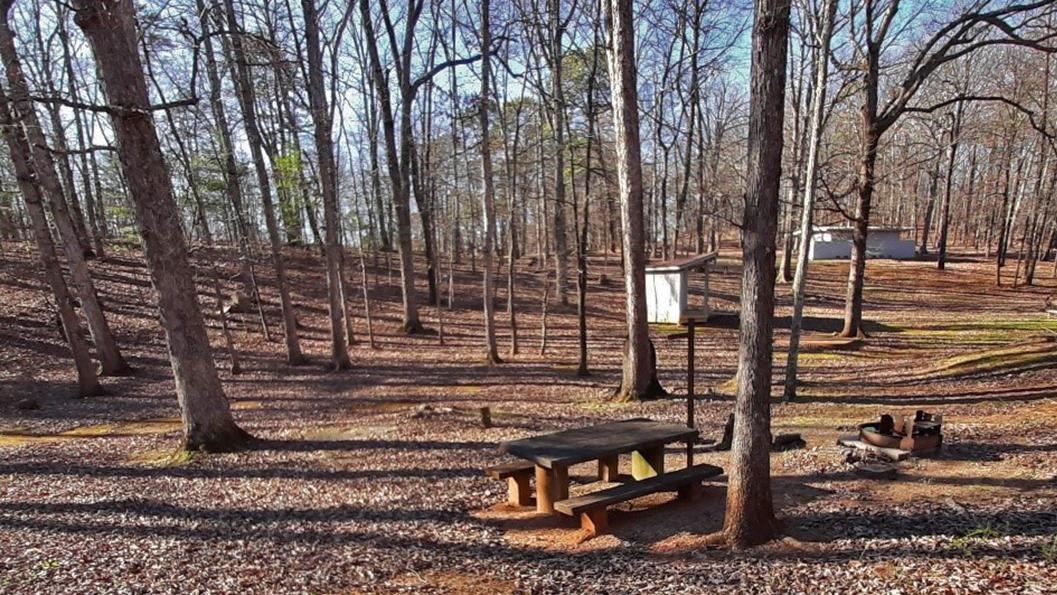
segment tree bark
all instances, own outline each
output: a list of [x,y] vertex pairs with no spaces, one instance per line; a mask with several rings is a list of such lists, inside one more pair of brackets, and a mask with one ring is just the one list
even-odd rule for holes
[[[84,257],[89,258],[96,256],[96,241],[88,232],[85,215],[80,203],[72,167],[70,153],[59,106],[55,103],[50,103],[44,106],[50,121],[55,150],[53,157],[53,163],[57,168],[61,178],[64,201],[75,229]],[[43,75],[46,91],[53,96],[59,96],[59,91],[54,81],[58,67],[51,62],[50,52],[45,46],[41,29],[38,25],[36,29],[36,41],[38,49],[38,58]],[[71,78],[70,84],[71,90],[76,86]],[[58,21],[62,21],[63,17],[60,11]],[[57,30],[64,26],[58,25]]]
[[485,322],[485,359],[490,366],[502,362],[498,352],[495,324],[494,249],[496,238],[496,221],[489,114],[491,74],[489,49],[491,44],[490,23],[490,0],[481,0],[481,87],[478,104],[481,133],[482,201],[485,231],[482,259],[483,263],[483,310]]
[[[82,190],[85,197],[85,203],[92,240],[93,249],[97,257],[101,258],[105,257],[102,229],[100,225],[99,208],[96,203],[97,198],[93,190],[89,165],[86,137],[81,113],[74,112],[74,122],[78,146],[80,150],[80,171]],[[77,78],[74,70],[67,27],[64,14],[58,19],[57,29],[63,51],[63,65],[68,82],[71,99],[76,102],[80,101]]]
[[772,374],[773,324],[777,221],[783,138],[784,99],[790,6],[787,0],[756,0],[752,40],[751,92],[748,137],[747,181],[742,229],[743,267],[736,403],[734,410],[735,421],[731,454],[724,533],[732,547],[739,548],[763,543],[777,536],[778,525],[775,519],[770,481],[770,394]]
[[94,53],[100,78],[109,102],[123,108],[111,110],[110,119],[117,140],[118,154],[134,204],[152,283],[156,291],[161,321],[166,335],[183,422],[183,447],[189,450],[224,451],[239,447],[249,439],[249,435],[235,424],[214,364],[204,321],[198,304],[197,293],[169,177],[150,111],[150,101],[136,44],[135,14],[131,0],[77,0],[75,20],[88,39]]
[[701,19],[703,11],[703,2],[695,1],[690,25],[692,32],[692,44],[690,50],[690,89],[688,123],[685,153],[683,157],[683,167],[681,184],[679,194],[676,202],[674,246],[677,254],[679,248],[681,232],[684,224],[686,206],[690,187],[695,128],[698,119],[696,111],[699,103],[699,66]]
[[951,127],[949,135],[948,157],[946,170],[944,194],[941,211],[940,233],[938,243],[938,257],[937,266],[939,270],[944,270],[947,258],[948,230],[950,223],[950,214],[952,195],[952,186],[959,141],[963,104],[959,103],[951,117]]
[[556,297],[563,306],[568,304],[568,246],[565,195],[565,101],[563,81],[563,48],[562,44],[565,29],[560,12],[561,4],[560,0],[548,0],[548,13],[550,21],[550,41],[551,47],[548,54],[550,60],[552,105],[552,128],[555,141],[554,154],[553,226],[556,269]]
[[4,64],[10,89],[10,102],[31,150],[30,166],[51,208],[74,284],[98,354],[103,375],[116,376],[128,374],[131,370],[117,345],[96,292],[85,257],[86,238],[77,230],[67,204],[52,155],[48,148],[35,110],[30,99],[29,89],[20,64],[8,18],[11,5],[9,0],[5,0],[0,17],[0,55]]
[[[231,363],[230,370],[233,376],[241,373],[240,359],[229,326],[216,263],[218,254],[215,248],[214,238],[210,227],[206,204],[201,195],[199,180],[189,152],[171,110],[165,110],[165,118],[177,150],[177,158],[184,170],[189,192],[194,202],[197,215],[196,222],[200,230],[203,243],[208,251],[206,257],[210,280],[213,290],[218,317],[221,323],[222,333]],[[158,82],[154,74],[148,45],[145,40],[141,40],[147,76],[153,84],[160,100],[165,104],[166,100],[163,88]]]
[[813,216],[819,160],[819,152],[824,126],[830,51],[838,0],[826,0],[818,33],[814,73],[815,79],[812,89],[809,129],[807,133],[807,152],[804,179],[804,190],[796,270],[793,281],[793,310],[790,326],[790,335],[783,398],[787,402],[795,399],[798,371],[799,343],[801,334],[813,223]]
[[[397,240],[401,269],[401,285],[403,305],[403,330],[410,334],[423,331],[423,327],[420,321],[414,284],[414,270],[410,212],[410,162],[413,139],[411,127],[412,90],[409,75],[406,70],[410,65],[410,55],[399,56],[402,63],[399,68],[401,96],[401,125],[400,154],[397,149],[396,130],[388,82],[382,65],[370,7],[370,0],[360,0],[361,15],[370,62],[374,91],[378,97],[394,208],[396,212]],[[413,38],[414,22],[407,22],[405,26],[405,50]],[[415,0],[409,19],[416,22],[421,10],[421,1]],[[382,10],[388,10],[388,6],[382,6]]]
[[308,91],[319,170],[319,180],[322,191],[325,227],[324,231],[326,260],[329,315],[331,326],[331,364],[336,371],[351,368],[344,324],[344,307],[342,273],[342,248],[339,238],[339,209],[336,184],[337,175],[331,134],[332,122],[326,99],[326,89],[323,78],[323,56],[320,42],[318,16],[315,0],[302,0],[305,25],[305,44],[307,49],[309,78]]
[[[30,146],[19,126],[15,124],[10,110],[8,97],[0,84],[0,127],[9,150],[14,169],[15,176],[29,214],[41,264],[56,304],[63,331],[74,362],[78,381],[78,397],[88,397],[103,394],[86,342],[81,335],[81,328],[58,261],[42,203],[40,189],[36,182],[37,178],[32,169]],[[6,16],[9,5],[2,5]]]
[[260,131],[258,126],[253,81],[242,43],[242,31],[235,12],[233,0],[224,0],[225,16],[229,31],[227,39],[230,51],[236,91],[241,105],[245,130],[256,172],[261,198],[280,298],[288,360],[290,365],[302,365],[306,361],[301,350],[296,318],[288,285],[285,261],[279,236],[278,223],[271,194],[271,184],[263,153]]
[[919,255],[929,255],[929,249],[928,247],[938,191],[939,173],[935,168],[927,172],[929,179],[929,183],[925,209],[923,216],[922,230],[917,251]]
[[243,201],[241,181],[225,107],[222,99],[223,91],[219,70],[213,48],[209,13],[204,0],[196,0],[196,6],[203,38],[203,52],[206,58],[206,69],[209,85],[209,101],[222,154],[225,192],[233,212],[235,235],[240,254],[240,275],[244,293],[253,297],[257,309],[262,331],[265,341],[270,341],[270,330],[265,316],[254,269],[252,244],[254,235],[246,221],[246,213]]
[[622,381],[615,395],[616,400],[637,400],[654,396],[651,392],[653,375],[645,296],[645,266],[643,206],[643,184],[637,98],[637,75],[634,51],[634,27],[631,0],[599,0],[606,3],[603,9],[610,37],[607,49],[613,114],[618,191],[621,209],[626,308],[627,346],[624,351]]

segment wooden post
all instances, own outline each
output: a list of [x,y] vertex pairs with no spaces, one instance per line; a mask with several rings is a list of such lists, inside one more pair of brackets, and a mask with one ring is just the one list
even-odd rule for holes
[[704,278],[704,287],[703,314],[706,321],[710,316],[709,295],[710,291],[709,282],[709,263],[707,262],[703,266]]
[[640,480],[659,475],[664,473],[664,447],[660,446],[640,451],[632,451],[632,475],[636,480]]
[[612,482],[617,481],[619,461],[618,455],[614,455],[612,456],[603,458],[598,460],[598,480],[606,482]]
[[531,502],[530,494],[529,475],[521,472],[507,478],[508,484],[508,503],[513,506],[529,506]]
[[569,498],[569,486],[568,467],[556,467],[551,470],[554,477],[554,481],[552,485],[554,501],[564,500]]
[[569,479],[567,467],[556,467],[549,469],[538,465],[535,467],[537,512],[554,513],[554,502],[568,498]]
[[590,536],[595,536],[605,532],[608,526],[607,510],[603,507],[580,513],[581,528]]
[[550,470],[536,464],[535,471],[537,512],[554,513],[551,484],[552,480]]
[[[695,334],[696,320],[692,317],[687,320],[688,333],[687,354],[687,427],[693,429],[695,424]],[[686,449],[686,466],[690,468],[693,464],[693,457],[694,441],[692,438],[687,440]]]

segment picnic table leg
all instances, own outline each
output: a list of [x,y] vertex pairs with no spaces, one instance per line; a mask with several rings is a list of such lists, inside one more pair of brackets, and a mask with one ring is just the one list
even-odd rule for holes
[[598,480],[606,482],[613,482],[617,480],[619,459],[617,455],[613,455],[598,460]]
[[536,480],[537,512],[554,513],[554,501],[567,499],[569,487],[568,471],[566,467],[556,467],[549,469],[539,465],[535,466]]
[[659,475],[664,473],[664,446],[632,452],[632,475],[636,480],[640,480]]
[[529,506],[531,502],[531,494],[528,474],[519,473],[515,475],[507,478],[508,484],[508,503],[513,506]]

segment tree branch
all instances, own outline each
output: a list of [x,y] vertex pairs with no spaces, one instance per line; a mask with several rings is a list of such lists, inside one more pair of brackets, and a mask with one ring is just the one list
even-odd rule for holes
[[55,104],[70,108],[99,113],[104,113],[113,115],[148,114],[152,112],[196,105],[200,100],[197,96],[156,104],[143,108],[115,105],[101,105],[75,101],[62,97],[30,96],[31,100],[38,103]]
[[[429,70],[421,75],[412,82],[412,87],[413,94],[424,84],[428,83],[433,77],[447,69],[459,66],[473,63],[481,59],[481,54],[477,54],[464,58],[450,59],[435,65]],[[510,39],[506,37],[497,37],[489,53],[495,55],[505,41]]]

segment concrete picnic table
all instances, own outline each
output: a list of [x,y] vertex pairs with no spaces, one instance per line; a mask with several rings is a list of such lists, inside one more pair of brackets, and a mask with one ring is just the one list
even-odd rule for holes
[[598,460],[598,478],[603,481],[616,481],[619,455],[630,452],[632,456],[632,476],[637,480],[653,477],[664,473],[664,446],[671,443],[693,441],[699,436],[698,430],[681,425],[639,418],[556,432],[502,443],[499,448],[512,455],[532,462],[535,466],[537,511],[554,513],[554,502],[567,499],[569,494],[568,466],[594,460]]

